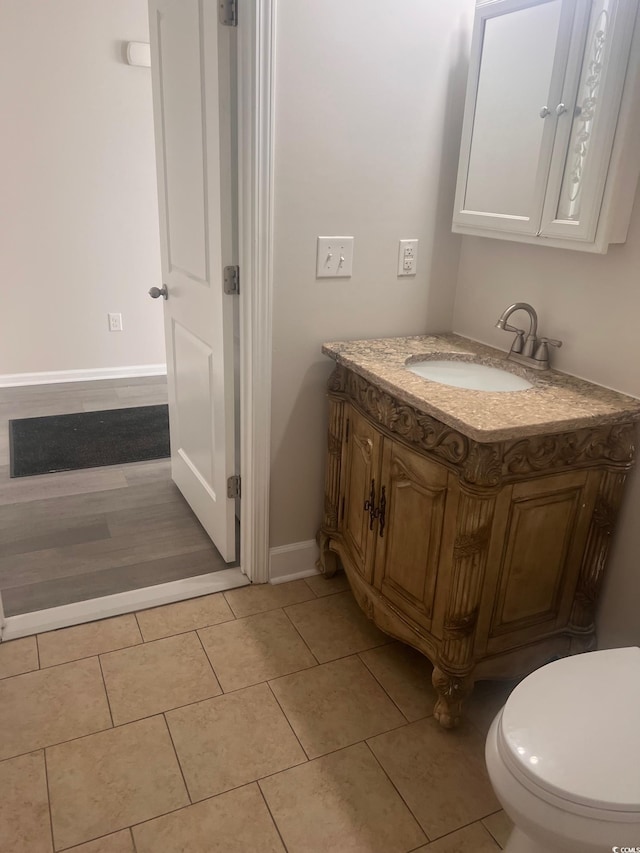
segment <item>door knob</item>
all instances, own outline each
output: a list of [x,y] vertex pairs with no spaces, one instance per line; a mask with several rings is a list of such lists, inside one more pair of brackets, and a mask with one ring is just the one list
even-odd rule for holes
[[151,287],[149,291],[149,295],[154,299],[158,299],[161,295],[166,301],[168,298],[168,292],[166,284],[163,284],[162,288],[155,287]]
[[549,115],[551,111],[550,110],[547,106],[543,106],[540,111],[539,113],[540,117],[544,119],[545,118]]
[[567,112],[567,108],[565,104],[563,103],[559,103],[556,108],[555,111],[557,116],[560,116],[566,112]]

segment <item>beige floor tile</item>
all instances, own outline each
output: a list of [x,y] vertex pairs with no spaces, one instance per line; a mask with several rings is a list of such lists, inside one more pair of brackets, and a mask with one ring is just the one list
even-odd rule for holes
[[65,853],[135,853],[135,850],[130,830],[128,829],[103,837],[96,840],[68,849]]
[[166,713],[166,717],[192,800],[200,800],[253,781],[306,760],[304,753],[267,685],[261,684]]
[[313,576],[305,579],[305,580],[317,597],[321,597],[332,594],[348,590],[350,589],[348,580],[344,572],[339,572],[329,579],[323,574]]
[[364,743],[353,746],[263,780],[260,785],[289,853],[405,853],[426,841],[426,837]]
[[397,730],[371,739],[368,743],[429,837],[435,839],[480,819],[498,810],[500,806],[493,793],[484,765],[484,740],[471,726],[460,728],[453,732],[442,729],[434,718],[430,717]]
[[405,719],[357,656],[339,660],[275,680],[271,686],[288,719],[310,758],[341,748],[405,724]]
[[97,838],[187,805],[189,801],[164,718],[160,715],[47,749],[47,765],[54,838],[57,850]]
[[16,755],[99,731],[111,727],[111,719],[98,659],[92,658],[5,679],[0,682],[0,759]]
[[137,617],[144,640],[148,641],[190,631],[228,621],[235,618],[222,593],[218,593],[138,612]]
[[493,839],[480,823],[474,823],[421,848],[414,853],[451,853],[499,853],[500,849]]
[[0,679],[32,671],[38,669],[38,653],[37,649],[36,638],[32,636],[8,642],[4,642],[0,644]]
[[506,702],[516,683],[515,681],[480,681],[475,684],[473,692],[465,704],[464,711],[467,717],[483,735],[487,734],[493,719]]
[[233,621],[198,631],[202,642],[225,692],[234,690],[314,666],[317,662],[304,643],[283,610],[280,609]]
[[431,683],[432,666],[428,659],[409,646],[399,643],[394,643],[360,653],[360,657],[410,722],[432,715],[436,694]]
[[40,652],[40,666],[46,667],[91,656],[134,645],[143,642],[134,614],[120,616],[45,633],[38,636],[38,644]]
[[382,645],[389,642],[389,638],[375,627],[364,615],[350,592],[344,592],[285,608],[287,613],[318,660],[322,663]]
[[284,848],[257,785],[253,784],[220,795],[184,809],[135,827],[134,832],[137,853],[284,853]]
[[215,696],[222,692],[196,634],[192,632],[147,643],[101,656],[101,662],[114,724],[118,725]]
[[501,810],[491,816],[484,818],[482,822],[486,828],[497,842],[501,848],[505,848],[509,837],[513,829],[513,823],[505,812]]
[[51,835],[44,753],[39,751],[0,763],[0,787],[2,791],[0,798],[0,849],[9,853],[50,853],[53,849]]
[[223,593],[237,618],[243,617],[305,601],[316,598],[303,579],[281,584],[264,584],[248,586]]

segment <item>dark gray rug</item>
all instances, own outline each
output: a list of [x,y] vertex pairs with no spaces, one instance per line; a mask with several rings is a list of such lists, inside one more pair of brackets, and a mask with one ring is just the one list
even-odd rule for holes
[[9,420],[10,460],[10,477],[15,478],[47,473],[114,465],[164,458],[170,456],[168,406],[164,404],[102,411]]

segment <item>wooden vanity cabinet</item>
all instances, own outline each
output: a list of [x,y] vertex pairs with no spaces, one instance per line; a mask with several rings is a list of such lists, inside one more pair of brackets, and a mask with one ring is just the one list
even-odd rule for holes
[[522,676],[554,657],[593,648],[595,640],[594,614],[613,526],[622,495],[625,476],[632,463],[634,426],[630,423],[594,427],[569,433],[482,444],[399,401],[358,375],[338,365],[330,381],[330,419],[324,523],[318,535],[321,569],[329,576],[342,564],[359,605],[382,630],[422,651],[434,664],[433,683],[439,696],[434,713],[444,727],[454,727],[476,679]]

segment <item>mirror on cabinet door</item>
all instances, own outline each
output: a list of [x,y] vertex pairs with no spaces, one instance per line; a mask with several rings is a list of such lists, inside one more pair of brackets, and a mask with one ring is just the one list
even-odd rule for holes
[[485,23],[482,56],[478,77],[473,130],[471,137],[464,202],[464,209],[486,217],[501,217],[501,225],[526,234],[537,231],[536,210],[540,206],[539,174],[548,164],[554,139],[551,126],[540,114],[553,99],[552,91],[559,93],[559,73],[554,74],[556,50],[560,36],[562,0],[554,0],[540,5],[526,6],[511,13],[488,18]]
[[472,46],[453,225],[455,232],[605,253],[610,242],[624,242],[640,168],[640,147],[632,142],[640,133],[640,26],[637,22],[639,0],[492,0],[477,4]]

